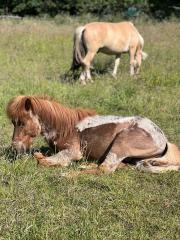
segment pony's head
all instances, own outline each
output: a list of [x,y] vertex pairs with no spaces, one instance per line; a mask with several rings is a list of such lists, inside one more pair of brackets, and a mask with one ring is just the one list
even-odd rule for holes
[[12,146],[20,153],[25,152],[29,149],[33,142],[33,140],[36,136],[40,134],[41,130],[41,126],[39,122],[38,117],[35,113],[34,111],[32,99],[31,97],[22,96],[18,96],[10,100],[7,107],[7,114],[9,118],[12,122],[14,126],[14,128],[12,140]]
[[[94,110],[86,109],[73,109],[63,106],[59,103],[46,96],[42,97],[34,96],[18,96],[10,100],[7,107],[7,115],[11,120],[14,126],[14,131],[12,139],[12,146],[19,152],[24,152],[29,149],[32,143],[34,138],[41,133],[45,138],[47,142],[51,142],[55,141],[55,138],[61,140],[61,142],[68,140],[66,139],[72,137],[76,130],[75,129],[76,124],[83,119],[88,116],[96,115],[96,112]],[[54,133],[52,137],[52,131]]]

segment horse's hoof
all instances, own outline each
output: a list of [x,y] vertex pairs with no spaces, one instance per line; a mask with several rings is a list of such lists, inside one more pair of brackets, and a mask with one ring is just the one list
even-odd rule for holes
[[90,83],[94,83],[94,80],[90,79],[89,80]]
[[113,74],[112,73],[112,77],[115,79],[117,79],[117,75]]
[[86,81],[84,80],[80,80],[80,84],[84,86],[86,85]]

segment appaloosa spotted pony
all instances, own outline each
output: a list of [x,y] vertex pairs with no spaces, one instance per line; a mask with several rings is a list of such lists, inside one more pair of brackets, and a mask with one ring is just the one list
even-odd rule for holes
[[74,39],[73,58],[71,70],[75,71],[77,69],[82,65],[83,70],[80,76],[80,82],[85,85],[88,81],[92,81],[91,76],[90,70],[92,61],[97,52],[101,52],[110,55],[115,55],[116,57],[114,69],[112,74],[115,78],[117,71],[122,53],[130,53],[130,75],[138,74],[141,66],[142,59],[146,59],[147,55],[143,50],[144,42],[143,38],[138,31],[134,25],[130,22],[111,23],[105,22],[93,22],[79,27],[75,30]]
[[68,166],[73,161],[79,160],[83,157],[96,159],[98,163],[96,167],[80,171],[80,173],[91,173],[95,174],[104,173],[111,173],[125,164],[127,159],[136,159],[136,169],[153,172],[159,172],[169,170],[176,170],[180,169],[180,152],[176,146],[168,142],[165,136],[158,126],[154,124],[151,120],[138,116],[126,117],[109,115],[105,116],[97,115],[94,110],[84,109],[73,109],[63,106],[56,101],[45,98],[33,96],[18,96],[10,100],[7,107],[7,114],[14,125],[14,131],[12,140],[12,144],[15,149],[20,152],[25,151],[29,149],[35,138],[40,134],[44,136],[49,146],[54,147],[60,151],[56,154],[49,157],[44,156],[40,153],[36,153],[35,156],[39,164],[46,166]]

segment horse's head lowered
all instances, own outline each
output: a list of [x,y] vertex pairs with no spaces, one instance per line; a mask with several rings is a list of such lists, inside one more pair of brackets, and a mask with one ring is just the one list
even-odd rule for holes
[[34,138],[41,132],[41,126],[38,119],[37,115],[34,112],[32,101],[31,97],[30,97],[19,96],[14,98],[8,103],[7,110],[7,114],[10,119],[11,119],[14,126],[14,130],[12,140],[12,145],[19,153],[24,152],[29,149],[32,143]]
[[19,152],[24,152],[29,149],[32,144],[35,137],[40,134],[44,136],[47,142],[51,145],[56,143],[56,147],[60,149],[60,145],[62,145],[62,142],[66,142],[68,138],[72,138],[73,134],[75,134],[75,128],[76,124],[87,116],[91,116],[96,114],[95,110],[85,109],[73,109],[63,106],[59,103],[53,100],[48,97],[26,96],[18,96],[10,100],[7,107],[7,115],[11,120],[14,126],[14,131],[12,139],[12,146]]

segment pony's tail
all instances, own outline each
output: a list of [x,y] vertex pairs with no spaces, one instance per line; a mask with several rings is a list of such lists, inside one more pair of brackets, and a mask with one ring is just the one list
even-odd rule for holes
[[[141,36],[139,32],[138,31],[139,42],[140,40],[141,49],[143,49],[144,44],[144,40],[142,36]],[[149,55],[145,52],[141,50],[142,58],[144,61],[148,56]]]
[[71,70],[74,70],[78,68],[82,65],[83,61],[84,56],[85,58],[86,53],[86,49],[85,45],[83,41],[83,32],[85,31],[85,27],[83,26],[79,26],[81,27],[76,28],[74,36],[74,40],[73,53],[73,59],[71,67]]
[[172,170],[176,170],[174,171],[180,170],[180,152],[177,146],[174,144],[168,142],[167,145],[167,150],[164,156],[158,158],[148,159],[141,161],[138,162],[136,166],[137,169],[141,171],[150,172],[156,173],[169,171]]

